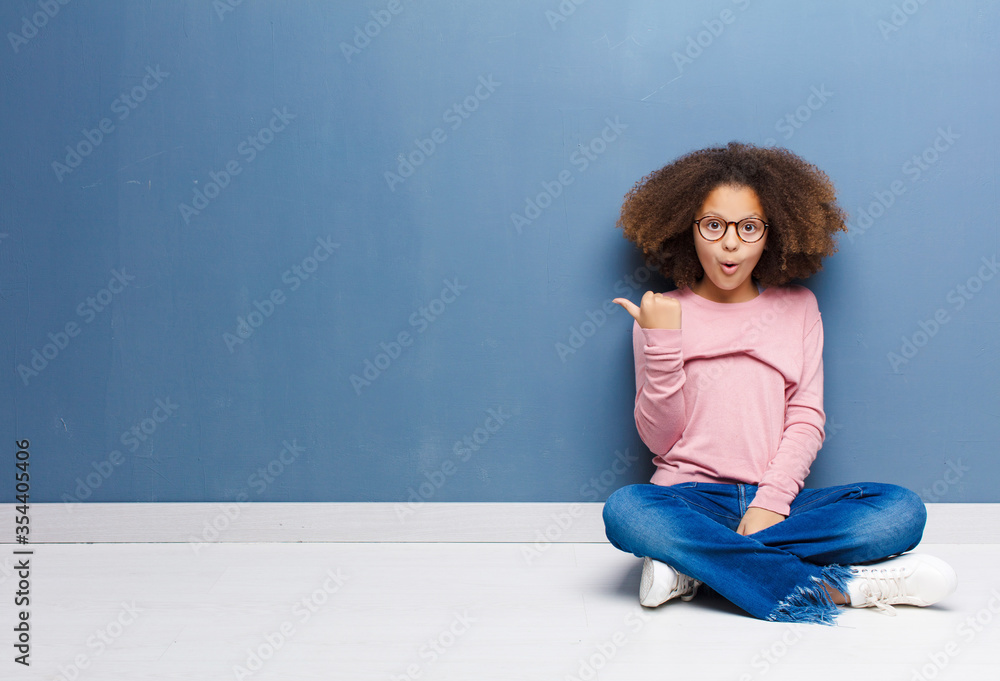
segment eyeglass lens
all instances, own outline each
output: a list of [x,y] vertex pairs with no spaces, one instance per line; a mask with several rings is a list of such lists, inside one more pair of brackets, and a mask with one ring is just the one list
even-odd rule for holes
[[[728,227],[727,222],[714,216],[707,216],[698,220],[698,226],[702,235],[706,240],[713,241],[721,239]],[[745,242],[750,243],[757,241],[763,236],[765,225],[763,221],[756,218],[748,218],[739,222],[736,226],[737,235]]]

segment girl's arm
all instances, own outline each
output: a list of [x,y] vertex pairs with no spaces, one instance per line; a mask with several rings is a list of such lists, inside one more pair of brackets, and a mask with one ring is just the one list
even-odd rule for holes
[[[814,312],[815,320],[805,335],[803,347],[803,368],[801,377],[787,398],[784,431],[776,453],[769,463],[758,485],[758,492],[750,506],[766,509],[787,517],[789,510],[789,505],[802,488],[811,466],[824,440],[825,415],[823,409],[823,366],[822,355],[824,335],[822,322],[817,307]],[[815,297],[811,296],[814,307]]]
[[636,396],[634,412],[637,429],[642,440],[654,454],[664,454],[679,440],[685,425],[685,404],[682,390],[685,380],[681,347],[681,329],[642,328],[636,321],[633,326],[633,342],[636,376]]
[[633,318],[633,343],[637,392],[634,411],[637,428],[641,438],[654,454],[665,454],[680,437],[684,427],[685,407],[682,389],[685,378],[681,348],[682,309],[677,296],[646,291],[639,306],[624,298],[615,298],[613,302],[623,307]]

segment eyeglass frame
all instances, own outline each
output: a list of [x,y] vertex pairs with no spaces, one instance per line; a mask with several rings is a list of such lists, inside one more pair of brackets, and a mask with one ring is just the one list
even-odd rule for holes
[[[769,224],[758,218],[749,217],[736,222],[724,220],[721,216],[708,214],[694,221],[694,224],[699,234],[706,242],[713,243],[717,242],[723,239],[728,231],[730,225],[736,225],[736,233],[741,242],[751,244],[759,242],[764,236]],[[759,220],[764,226],[760,237],[753,241],[746,241],[740,234],[739,225],[749,220]],[[713,218],[725,224],[725,228],[722,235],[715,239],[708,239],[701,231],[700,222],[709,218]]]

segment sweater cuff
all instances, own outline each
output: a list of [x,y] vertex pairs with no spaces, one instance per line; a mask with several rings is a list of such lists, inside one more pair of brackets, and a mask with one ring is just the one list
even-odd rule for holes
[[748,507],[757,507],[777,513],[787,517],[790,511],[790,504],[794,497],[789,498],[787,494],[781,492],[770,488],[759,488],[753,500]]
[[681,344],[681,329],[643,329],[640,327],[644,337],[646,345],[653,346],[675,348],[679,348]]

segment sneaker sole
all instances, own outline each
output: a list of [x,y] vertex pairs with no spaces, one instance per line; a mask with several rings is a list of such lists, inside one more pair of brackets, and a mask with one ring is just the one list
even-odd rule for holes
[[645,557],[644,560],[642,574],[640,584],[640,604],[649,607],[654,607],[661,603],[647,603],[648,596],[654,581],[654,566],[651,557]]
[[[664,563],[657,564],[655,560],[649,557],[645,557],[643,565],[643,571],[640,583],[640,604],[646,607],[657,607],[670,600],[670,595],[674,588],[679,577],[675,569]],[[656,576],[658,571],[662,572],[667,571],[673,573],[673,580],[669,588],[664,590],[662,583],[655,593],[653,589],[657,581]],[[659,579],[663,580],[664,575],[661,574]]]

